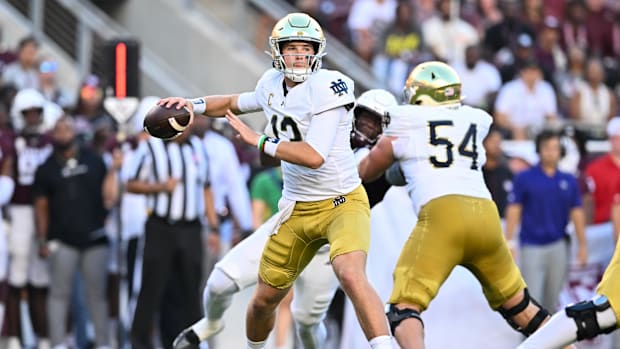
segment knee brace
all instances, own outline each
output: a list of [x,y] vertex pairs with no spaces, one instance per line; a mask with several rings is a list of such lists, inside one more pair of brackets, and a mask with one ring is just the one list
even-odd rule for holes
[[386,309],[386,314],[390,327],[391,333],[393,334],[398,325],[404,320],[410,318],[418,319],[424,328],[424,323],[418,311],[409,308],[399,309],[393,304],[386,305],[387,311]]
[[[524,296],[521,302],[509,309],[505,309],[501,308],[498,310],[511,327],[528,337],[539,327],[546,318],[550,316],[549,312],[545,309],[533,299],[531,298],[527,289],[524,289]],[[539,308],[539,310],[526,326],[522,327],[517,324],[514,320],[513,317],[525,310],[531,302]]]
[[[566,307],[565,311],[567,316],[571,318],[575,321],[577,328],[577,339],[580,341],[584,339],[591,339],[600,334],[606,334],[612,332],[616,327],[617,321],[606,296],[599,296],[591,300],[582,302]],[[607,312],[611,312],[612,318],[607,317],[607,321],[600,321],[599,315],[603,315]]]

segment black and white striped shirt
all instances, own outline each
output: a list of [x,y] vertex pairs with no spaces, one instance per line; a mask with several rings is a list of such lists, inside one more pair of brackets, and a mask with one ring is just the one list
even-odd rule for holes
[[153,183],[161,183],[166,181],[170,178],[180,179],[172,193],[162,192],[152,195],[149,199],[149,207],[154,215],[174,222],[179,221],[192,221],[203,218],[205,209],[204,196],[204,188],[210,185],[208,171],[208,158],[203,144],[197,136],[190,136],[185,142],[180,144],[174,141],[166,142],[160,139],[152,137],[140,144],[130,162],[126,163],[123,177],[128,180],[138,180]]

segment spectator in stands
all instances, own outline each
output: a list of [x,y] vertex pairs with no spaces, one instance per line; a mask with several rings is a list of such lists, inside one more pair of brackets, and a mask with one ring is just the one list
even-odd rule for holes
[[462,94],[466,96],[465,104],[481,108],[490,111],[492,104],[501,85],[501,80],[499,72],[495,66],[481,59],[481,49],[479,45],[471,45],[466,48],[465,53],[465,61],[461,63],[453,63],[452,65],[461,78],[462,84]]
[[544,25],[543,0],[524,0],[522,14],[523,12],[523,21],[531,28],[532,28],[535,34],[539,33]]
[[585,67],[585,52],[581,49],[575,46],[570,48],[567,53],[567,69],[559,72],[555,77],[555,85],[557,88],[560,114],[570,116],[570,105],[578,85],[584,81]]
[[409,2],[401,1],[396,8],[396,13],[394,22],[386,29],[378,43],[378,53],[374,57],[373,62],[373,70],[378,79],[384,82],[393,93],[402,93],[402,87],[404,83],[411,66],[415,64],[423,55],[424,44],[421,30],[415,19],[414,7]]
[[74,112],[74,116],[76,120],[76,128],[79,141],[85,144],[91,145],[95,137],[95,131],[103,129],[107,129],[116,130],[116,121],[103,109],[103,90],[100,84],[99,78],[95,75],[89,75],[82,83],[80,87]]
[[539,63],[543,72],[545,80],[549,82],[553,85],[556,82],[554,78],[559,71],[564,71],[566,67],[566,57],[559,45],[558,40],[559,21],[554,17],[547,16],[544,20],[540,27],[536,41],[535,58]]
[[352,45],[354,49],[360,57],[369,63],[371,62],[378,40],[388,25],[394,21],[397,3],[396,0],[354,0],[347,23],[350,32]]
[[487,160],[482,169],[484,180],[498,209],[501,218],[504,218],[508,195],[512,190],[512,181],[513,175],[508,165],[506,157],[501,148],[501,143],[504,137],[499,129],[491,128],[483,143],[486,151]]
[[605,72],[602,62],[596,58],[592,58],[587,61],[585,76],[585,81],[576,84],[576,88],[571,98],[570,107],[570,117],[577,122],[592,126],[597,126],[602,127],[617,113],[617,101],[612,90],[605,85]]
[[484,36],[484,46],[494,61],[502,60],[496,55],[514,47],[520,34],[526,33],[532,38],[534,34],[532,29],[520,19],[521,9],[519,0],[499,0],[499,7],[502,11],[503,15],[503,20],[487,29]]
[[587,223],[598,224],[609,222],[615,188],[620,186],[620,117],[613,117],[607,124],[607,134],[610,145],[610,151],[605,155],[593,161],[586,167],[585,176],[588,191],[584,195],[584,205],[586,209]]
[[18,90],[26,88],[39,88],[37,58],[39,47],[38,41],[32,36],[27,36],[18,42],[17,60],[6,67],[2,75],[3,83],[8,84],[6,83],[14,84]]
[[69,94],[67,90],[58,85],[57,77],[58,67],[58,62],[50,59],[45,59],[39,65],[39,90],[47,100],[56,104],[68,111],[73,105],[73,98]]
[[566,3],[571,0],[545,0],[542,5],[543,7],[543,12],[545,16],[552,16],[556,18],[560,21],[562,21],[566,12]]
[[498,126],[508,131],[513,139],[525,139],[529,138],[529,134],[539,132],[545,124],[556,121],[557,117],[557,104],[555,92],[550,84],[542,79],[542,74],[539,67],[535,61],[531,60],[521,68],[518,79],[513,80],[502,87],[499,92],[495,105],[495,121]]
[[74,277],[79,267],[84,283],[89,313],[94,325],[95,333],[95,344],[98,348],[109,346],[108,317],[106,294],[106,272],[109,249],[104,224],[108,209],[116,203],[118,196],[118,182],[116,173],[123,159],[118,152],[108,170],[101,157],[93,152],[79,145],[76,141],[76,133],[73,118],[63,116],[56,124],[52,133],[54,152],[37,170],[33,187],[33,191],[40,256],[50,257],[50,290],[48,310],[48,319],[52,346],[63,346],[66,334],[67,314]]
[[437,0],[437,7],[438,11],[435,16],[422,23],[422,31],[426,47],[430,50],[437,59],[448,62],[464,62],[464,52],[466,47],[478,43],[479,39],[477,31],[471,25],[452,13],[451,6],[451,0]]
[[604,0],[586,0],[587,14],[585,24],[587,39],[587,46],[590,56],[605,57],[615,57],[616,59],[620,58],[615,56],[616,52],[614,50],[613,29],[614,13],[607,8]]
[[541,301],[542,306],[547,309],[557,309],[559,294],[567,275],[569,259],[569,241],[566,229],[569,218],[573,222],[578,244],[577,262],[582,266],[587,262],[587,244],[585,236],[585,221],[579,189],[575,178],[572,174],[561,172],[557,167],[564,151],[562,147],[559,134],[552,131],[542,131],[536,138],[536,148],[541,160],[538,165],[515,176],[513,189],[508,199],[509,204],[506,211],[506,237],[514,251],[516,247],[517,229],[520,223],[519,237],[521,270],[532,297]]
[[500,72],[502,83],[505,84],[514,79],[517,78],[522,67],[535,58],[534,46],[534,42],[532,38],[529,34],[523,33],[518,36],[518,37],[514,46],[510,49],[503,49],[497,58],[496,63]]
[[500,22],[503,17],[501,12],[497,6],[497,1],[493,0],[482,0],[478,1],[465,1],[460,9],[461,17],[475,28],[480,38],[483,38],[487,28]]
[[572,48],[578,48],[584,51],[588,50],[588,36],[585,22],[587,15],[587,10],[583,1],[584,0],[570,0],[566,7],[566,12],[564,21],[562,25],[560,37],[560,42],[564,50],[568,52]]

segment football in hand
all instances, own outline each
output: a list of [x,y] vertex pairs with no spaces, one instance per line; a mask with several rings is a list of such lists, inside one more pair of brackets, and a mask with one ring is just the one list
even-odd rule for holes
[[143,125],[146,132],[152,136],[163,139],[172,139],[180,135],[192,122],[193,118],[193,114],[185,107],[178,109],[176,104],[168,108],[162,105],[155,105],[146,114]]

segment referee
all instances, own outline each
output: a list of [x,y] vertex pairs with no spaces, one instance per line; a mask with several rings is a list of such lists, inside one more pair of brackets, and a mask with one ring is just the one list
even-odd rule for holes
[[[213,208],[213,198],[209,187],[208,158],[200,139],[192,135],[189,129],[176,139],[167,141],[151,137],[139,145],[125,172],[128,192],[148,195],[151,212],[145,224],[145,243],[143,257],[141,289],[138,298],[131,331],[132,348],[153,348],[151,341],[153,321],[159,308],[161,342],[164,347],[170,347],[175,335],[201,317],[200,287],[201,289],[203,244],[201,235],[204,216],[206,216],[210,231],[209,242],[213,243],[217,238],[216,214]],[[174,306],[167,306],[168,301],[164,302],[164,294],[174,294],[178,299],[174,300]]]

